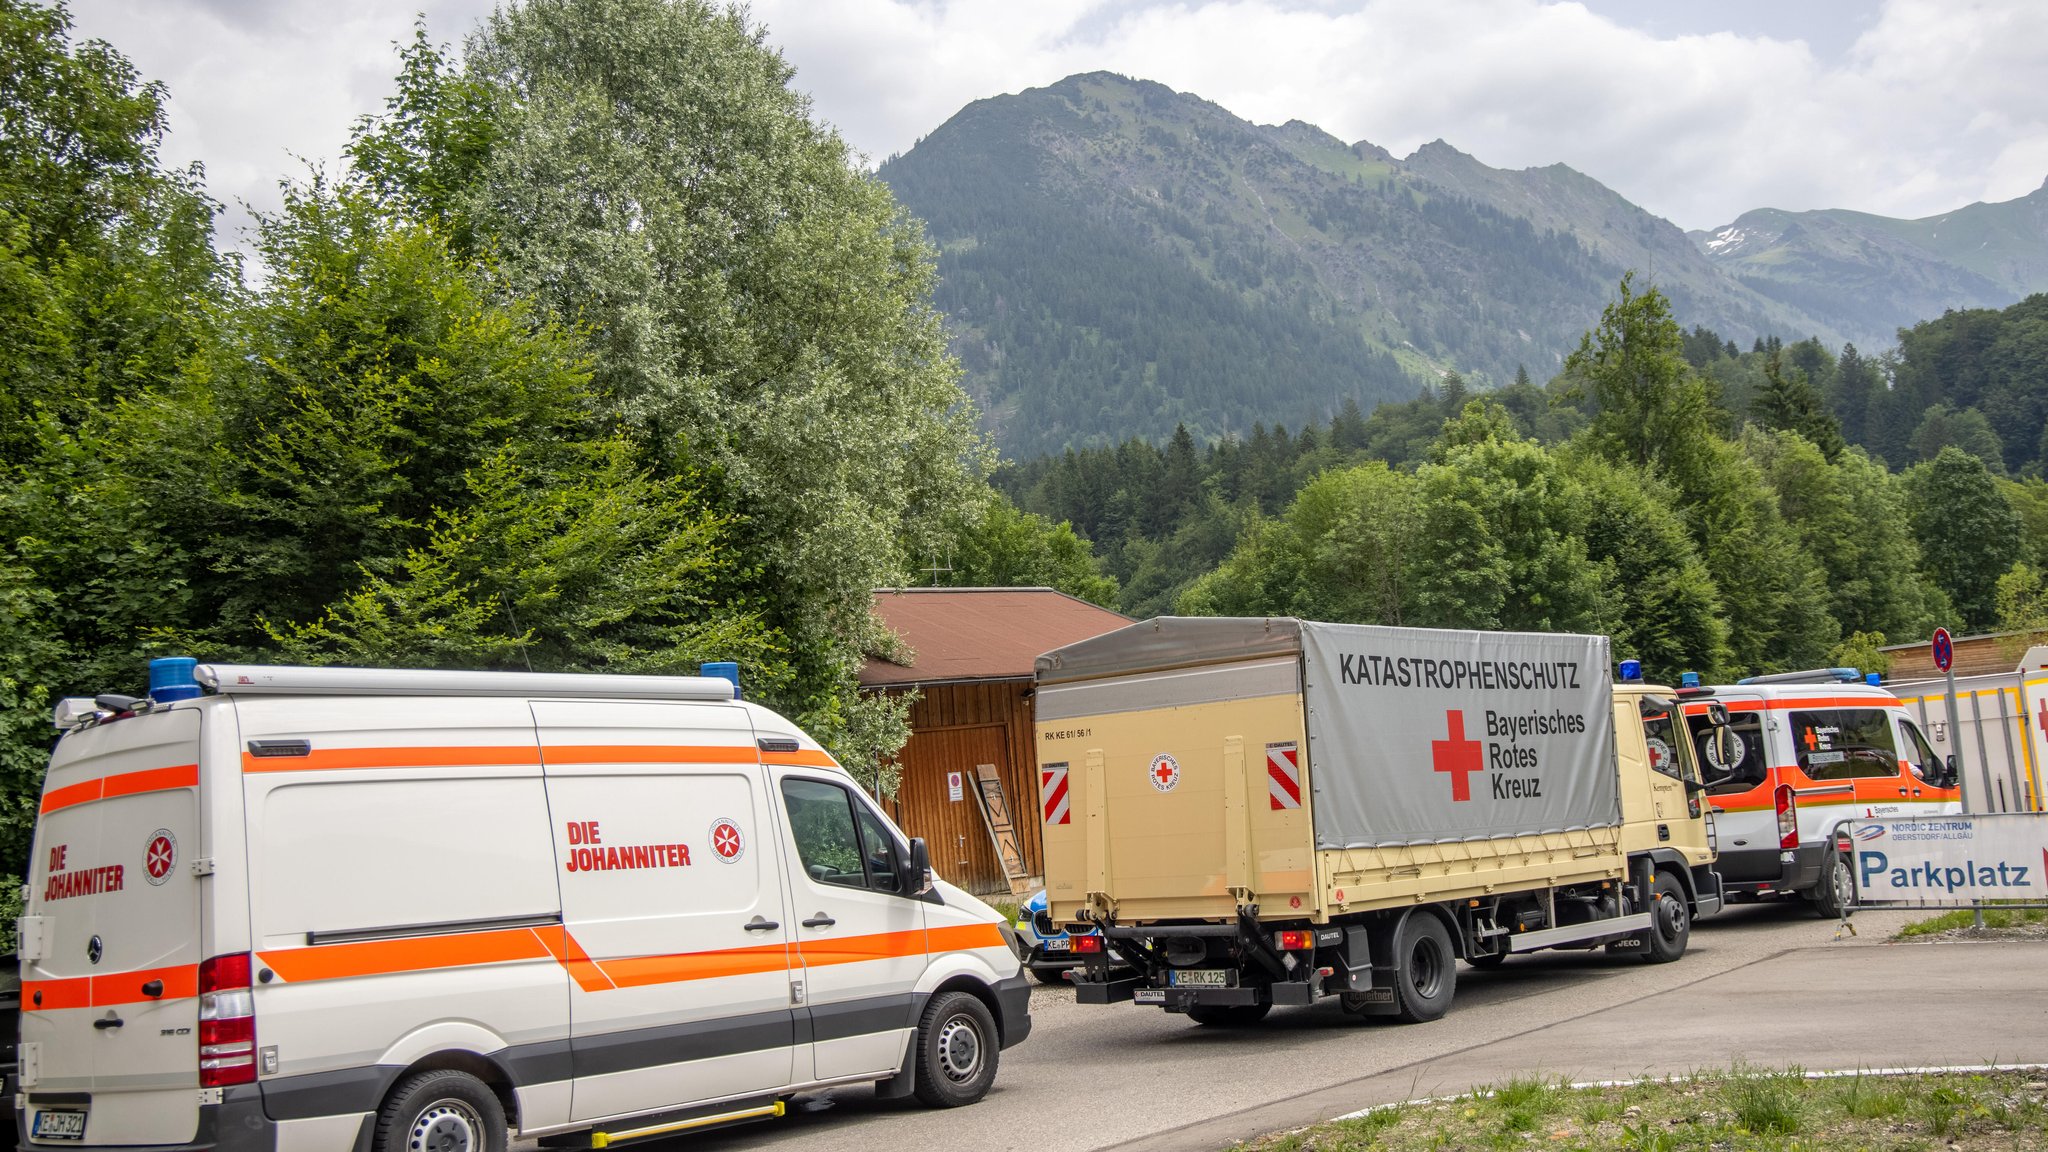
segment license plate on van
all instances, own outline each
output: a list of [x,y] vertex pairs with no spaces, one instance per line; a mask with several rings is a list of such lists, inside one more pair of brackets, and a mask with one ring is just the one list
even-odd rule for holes
[[1169,981],[1172,986],[1181,987],[1199,986],[1204,987],[1220,987],[1228,985],[1229,970],[1215,969],[1213,970],[1174,970],[1169,973]]
[[87,1115],[84,1111],[70,1110],[43,1110],[36,1113],[32,1126],[32,1137],[41,1140],[82,1140]]

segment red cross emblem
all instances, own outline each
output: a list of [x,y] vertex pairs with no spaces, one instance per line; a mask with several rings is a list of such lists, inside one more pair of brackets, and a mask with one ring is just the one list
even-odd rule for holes
[[711,830],[711,840],[714,853],[723,862],[732,862],[740,858],[744,850],[744,839],[736,824],[728,819],[721,819],[714,824]]
[[1168,792],[1174,789],[1180,779],[1181,771],[1177,761],[1171,754],[1161,753],[1153,758],[1149,774],[1152,784],[1158,791]]
[[1809,751],[1817,749],[1818,739],[1814,730],[1809,728],[1804,734],[1803,739]]
[[2042,730],[2044,737],[2048,737],[2048,697],[2044,697],[2041,703],[2040,711],[2037,718],[2039,726]]
[[169,831],[160,829],[150,838],[145,850],[145,871],[151,884],[161,884],[167,879],[175,863],[176,851],[175,840]]
[[1465,737],[1463,711],[1450,709],[1447,713],[1447,739],[1432,741],[1432,755],[1434,771],[1452,775],[1452,799],[1457,803],[1471,800],[1469,774],[1485,769],[1480,743]]

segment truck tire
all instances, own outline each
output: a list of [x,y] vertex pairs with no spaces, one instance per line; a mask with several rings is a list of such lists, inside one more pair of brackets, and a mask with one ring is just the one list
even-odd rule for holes
[[1433,915],[1418,911],[1408,916],[1399,930],[1394,955],[1395,1017],[1403,1023],[1429,1022],[1440,1018],[1447,1012],[1454,995],[1457,967],[1450,936],[1442,922]]
[[1658,870],[1653,881],[1649,910],[1653,925],[1644,935],[1644,946],[1640,955],[1646,963],[1669,963],[1682,957],[1689,943],[1690,915],[1683,886],[1670,871]]
[[1188,1018],[1198,1025],[1228,1027],[1250,1026],[1262,1020],[1270,1012],[1271,1005],[1266,1003],[1249,1005],[1232,1005],[1192,1007],[1187,1011]]
[[1830,847],[1823,855],[1819,878],[1815,886],[1806,894],[1817,915],[1827,919],[1841,919],[1846,915],[1853,898],[1852,878],[1844,854]]
[[1001,1041],[992,1015],[980,999],[968,992],[954,991],[934,996],[927,1006],[918,1031],[914,1092],[920,1101],[933,1108],[953,1108],[978,1102],[987,1092],[995,1078]]
[[505,1152],[509,1143],[504,1111],[496,1095],[478,1079],[457,1070],[437,1070],[419,1073],[401,1082],[390,1095],[379,1115],[374,1134],[374,1152]]

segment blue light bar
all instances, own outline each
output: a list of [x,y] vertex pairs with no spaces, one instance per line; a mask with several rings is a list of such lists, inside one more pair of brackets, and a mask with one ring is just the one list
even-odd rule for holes
[[735,662],[727,661],[701,663],[699,671],[699,676],[720,678],[730,681],[734,687],[734,699],[743,699],[740,683],[739,665]]
[[195,659],[188,657],[165,657],[151,660],[149,664],[149,698],[160,704],[196,698],[202,695],[202,690],[194,677]]
[[1881,686],[1882,678],[1880,673],[1876,672],[1871,672],[1866,674],[1865,681],[1869,686]]
[[1641,662],[1636,659],[1627,659],[1620,662],[1619,669],[1620,679],[1625,682],[1638,682],[1642,680],[1642,669]]
[[1684,688],[1695,688],[1700,686],[1701,682],[1700,673],[1688,671],[1681,674],[1680,686]]

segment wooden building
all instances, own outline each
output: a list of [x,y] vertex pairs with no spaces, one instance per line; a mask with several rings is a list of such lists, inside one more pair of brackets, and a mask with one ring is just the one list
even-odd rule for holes
[[[2048,633],[2006,632],[1954,637],[1952,669],[1957,678],[1995,673],[2012,672],[2021,664],[2023,655],[2034,645],[2048,644]],[[1884,677],[1886,681],[1909,681],[1938,677],[1943,674],[1935,667],[1930,641],[1922,640],[1909,644],[1891,645],[1879,649],[1890,658],[1890,666]]]
[[[910,712],[913,733],[898,758],[902,771],[897,797],[884,805],[906,833],[926,839],[934,868],[950,881],[975,892],[1008,892],[1008,884],[972,791],[978,765],[995,765],[1014,813],[1025,866],[1033,877],[1043,877],[1032,704],[1034,660],[1038,654],[1124,626],[1129,618],[1048,588],[914,588],[876,592],[876,615],[905,642],[907,665],[871,657],[860,674],[864,689],[894,693],[916,689],[921,696]],[[950,787],[953,773],[959,773],[960,791]]]

